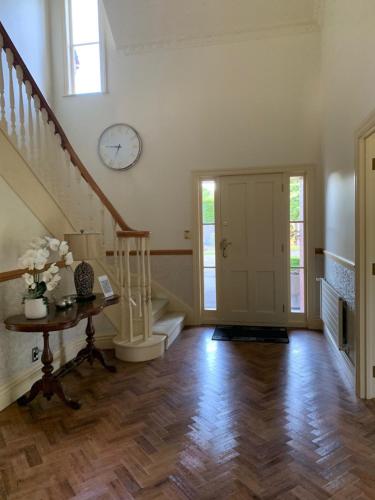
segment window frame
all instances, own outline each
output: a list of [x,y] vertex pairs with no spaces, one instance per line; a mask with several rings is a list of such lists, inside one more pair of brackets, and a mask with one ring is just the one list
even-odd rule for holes
[[[303,172],[302,173],[294,172],[287,175],[288,212],[287,229],[287,268],[288,272],[287,276],[288,282],[288,315],[290,323],[298,322],[302,320],[305,321],[308,315],[309,302],[308,293],[308,274],[309,264],[308,233],[307,235],[309,224],[308,226],[307,193],[307,175]],[[290,183],[293,177],[303,177],[303,220],[293,221],[290,220]],[[304,259],[303,266],[295,267],[291,265],[290,231],[290,227],[292,223],[303,223],[303,251]],[[298,269],[303,270],[304,282],[304,311],[302,312],[292,311],[291,277],[291,273],[293,269]]]
[[[213,178],[209,179],[202,179],[200,183],[200,193],[199,197],[200,203],[199,207],[200,213],[200,252],[202,261],[201,262],[201,288],[202,292],[201,301],[201,307],[202,313],[208,316],[212,316],[218,314],[218,277],[217,254],[218,243],[217,224],[217,206],[218,202],[217,193],[217,180]],[[211,182],[215,185],[214,194],[214,223],[204,223],[203,216],[203,187],[204,183],[209,183]],[[205,266],[204,259],[204,227],[208,225],[214,226],[215,236],[215,266]],[[205,269],[215,269],[215,296],[216,308],[205,308]]]
[[107,80],[106,59],[105,42],[103,22],[103,10],[101,0],[97,0],[98,5],[99,38],[98,42],[90,42],[83,44],[75,44],[79,46],[99,45],[100,69],[101,88],[99,91],[91,92],[76,93],[75,89],[74,66],[73,68],[74,55],[73,50],[75,46],[73,43],[72,35],[73,31],[72,18],[72,11],[71,0],[64,0],[64,32],[65,36],[64,53],[65,78],[64,87],[64,97],[101,95],[107,93]]

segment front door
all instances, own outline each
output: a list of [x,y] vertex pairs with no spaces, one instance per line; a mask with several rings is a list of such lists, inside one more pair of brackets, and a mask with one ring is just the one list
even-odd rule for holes
[[263,174],[261,175],[231,176],[220,178],[220,211],[218,223],[220,224],[220,246],[217,251],[220,270],[219,289],[221,320],[230,323],[282,325],[286,322],[286,310],[287,299],[285,245],[287,210],[287,199],[283,191],[282,174]]

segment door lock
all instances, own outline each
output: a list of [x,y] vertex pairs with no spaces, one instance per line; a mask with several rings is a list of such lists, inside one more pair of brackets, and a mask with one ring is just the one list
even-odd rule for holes
[[228,256],[226,252],[227,248],[233,244],[230,242],[225,238],[224,238],[221,240],[220,247],[222,251],[222,254],[223,258],[227,258]]

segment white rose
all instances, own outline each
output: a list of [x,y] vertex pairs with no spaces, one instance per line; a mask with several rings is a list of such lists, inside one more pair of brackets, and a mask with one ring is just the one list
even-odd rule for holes
[[28,268],[29,270],[33,270],[35,266],[35,260],[37,255],[37,251],[35,250],[28,250],[24,255],[20,257],[19,261],[19,265],[23,268]]
[[38,253],[38,255],[43,256],[47,260],[50,255],[50,253],[48,249],[46,248],[42,248],[37,251]]
[[46,283],[46,284],[50,282],[51,281],[53,277],[51,272],[49,271],[51,270],[46,270],[48,271],[43,272],[42,277],[42,281]]
[[46,287],[48,291],[52,291],[56,288],[57,284],[56,284],[51,281],[48,283],[47,283]]
[[31,274],[27,273],[26,273],[22,275],[22,277],[25,281],[28,286],[32,286],[34,283],[34,278]]
[[69,251],[69,247],[67,242],[66,241],[62,241],[60,244],[59,251],[59,255],[62,256],[66,255]]
[[59,270],[58,266],[54,263],[50,265],[49,272],[52,274],[56,274],[60,271]]
[[55,275],[47,285],[47,290],[50,291],[54,290],[58,284],[61,279],[62,278],[58,275]]
[[66,266],[70,266],[72,265],[74,261],[73,257],[72,252],[69,252],[65,257],[65,264]]
[[58,239],[54,238],[46,237],[46,239],[48,243],[49,248],[53,251],[57,251],[60,245],[60,241]]

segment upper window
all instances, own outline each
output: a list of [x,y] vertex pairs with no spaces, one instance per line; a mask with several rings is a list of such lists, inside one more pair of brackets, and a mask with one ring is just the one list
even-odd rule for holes
[[67,45],[68,89],[68,94],[82,94],[103,92],[104,88],[104,73],[99,16],[99,0],[66,0],[66,19]]

